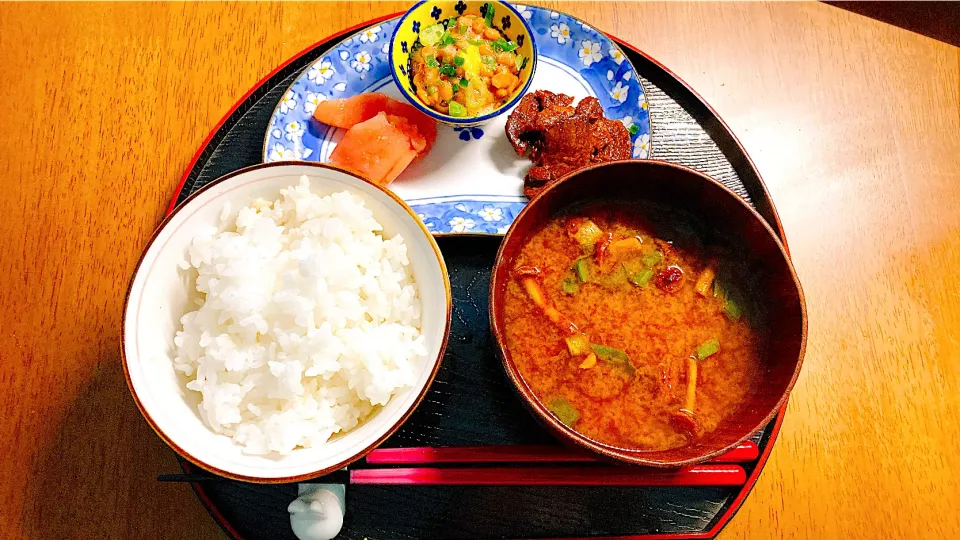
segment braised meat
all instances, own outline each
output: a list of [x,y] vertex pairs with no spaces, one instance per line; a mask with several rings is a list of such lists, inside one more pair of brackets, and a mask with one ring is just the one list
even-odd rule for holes
[[535,163],[524,179],[524,193],[530,197],[548,184],[582,167],[597,163],[631,158],[631,145],[629,132],[621,122],[605,118],[602,107],[597,99],[592,97],[584,98],[573,108],[571,96],[539,90],[523,97],[518,105],[509,116],[506,125],[506,135],[519,155],[528,157]]
[[571,117],[575,113],[575,108],[571,106],[573,97],[561,94],[555,94],[548,91],[538,90],[533,93],[525,95],[508,117],[506,125],[506,132],[509,140],[519,155],[523,156],[532,144],[536,144],[539,135],[555,124]]

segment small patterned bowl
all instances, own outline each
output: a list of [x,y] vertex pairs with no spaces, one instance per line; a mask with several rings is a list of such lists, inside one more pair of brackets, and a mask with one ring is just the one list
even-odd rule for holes
[[[395,83],[406,98],[421,111],[441,123],[457,127],[468,127],[482,124],[512,108],[526,92],[532,81],[537,62],[537,56],[533,32],[527,22],[515,8],[508,3],[496,1],[475,1],[457,0],[453,1],[420,1],[406,12],[397,24],[391,40],[389,57],[391,70]],[[482,116],[460,118],[441,113],[425,105],[416,95],[412,80],[410,53],[418,39],[421,29],[440,22],[446,27],[448,19],[467,13],[479,13],[485,16],[488,4],[494,8],[494,26],[510,40],[518,44],[517,52],[530,60],[520,73],[521,83],[513,96],[504,105]]]

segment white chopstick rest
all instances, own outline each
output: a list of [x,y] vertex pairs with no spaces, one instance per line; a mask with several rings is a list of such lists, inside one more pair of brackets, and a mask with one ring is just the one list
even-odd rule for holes
[[290,503],[288,510],[290,517],[291,527],[295,535],[301,540],[331,540],[337,536],[342,528],[345,511],[345,486],[341,484],[308,484],[300,483],[298,487],[299,497]]

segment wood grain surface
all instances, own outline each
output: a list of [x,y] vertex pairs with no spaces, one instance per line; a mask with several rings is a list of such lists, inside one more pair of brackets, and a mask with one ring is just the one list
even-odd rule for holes
[[[822,4],[590,3],[550,3],[632,43],[669,67],[707,99],[738,135],[765,178],[781,216],[808,302],[811,332],[807,355],[778,443],[751,496],[720,538],[955,538],[960,536],[960,466],[958,409],[960,405],[960,57],[955,47]],[[196,149],[228,108],[277,64],[327,35],[380,14],[403,10],[404,3],[355,2],[295,4],[0,4],[0,174],[6,195],[0,198],[0,424],[0,538],[216,538],[221,534],[187,486],[157,484],[156,474],[178,471],[175,456],[143,422],[124,386],[119,355],[121,300],[133,266]]]

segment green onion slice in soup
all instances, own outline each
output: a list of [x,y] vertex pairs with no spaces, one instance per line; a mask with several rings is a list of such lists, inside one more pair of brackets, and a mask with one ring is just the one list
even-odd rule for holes
[[646,268],[636,273],[629,275],[630,282],[637,286],[642,288],[646,286],[654,275],[654,271],[650,268]]
[[576,295],[579,291],[579,284],[578,279],[572,276],[568,276],[563,280],[561,284],[561,288],[564,293],[568,295]]
[[662,261],[663,257],[662,253],[659,251],[655,251],[642,256],[641,260],[646,266],[651,267],[655,266]]
[[628,374],[633,375],[635,372],[635,367],[626,352],[615,348],[597,344],[593,344],[590,346],[599,359],[611,365],[623,368]]
[[592,347],[587,337],[582,334],[566,337],[565,340],[569,353],[573,356],[581,356],[589,353]]
[[696,351],[696,356],[698,360],[703,360],[711,356],[719,351],[720,347],[719,341],[717,339],[713,338],[697,346]]
[[548,410],[552,413],[563,423],[568,426],[572,427],[580,417],[580,413],[569,401],[562,397],[555,397],[548,401],[547,406]]
[[589,281],[589,272],[588,265],[586,257],[581,257],[576,260],[573,264],[572,269],[575,273],[577,277],[580,281],[585,283]]

